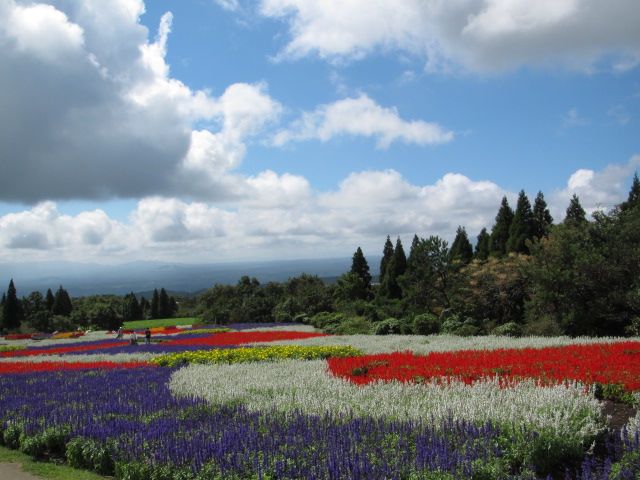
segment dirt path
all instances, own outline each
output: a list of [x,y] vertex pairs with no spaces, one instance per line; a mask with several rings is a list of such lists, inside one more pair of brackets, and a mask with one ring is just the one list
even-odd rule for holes
[[0,480],[42,480],[41,477],[37,477],[29,473],[23,471],[21,464],[17,463],[0,463]]

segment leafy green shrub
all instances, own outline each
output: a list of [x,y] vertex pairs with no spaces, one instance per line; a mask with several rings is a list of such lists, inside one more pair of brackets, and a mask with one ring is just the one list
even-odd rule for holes
[[371,332],[376,335],[381,335],[398,334],[402,333],[402,325],[401,321],[397,319],[392,317],[376,323],[373,326]]
[[440,331],[440,322],[437,316],[433,314],[429,313],[425,313],[417,315],[413,318],[413,333],[421,335],[426,335],[435,334]]
[[75,438],[66,444],[66,456],[68,464],[74,468],[87,469],[92,470],[102,475],[113,475],[115,469],[115,465],[111,454],[107,445],[99,443],[91,439]]
[[2,437],[3,443],[6,447],[13,449],[18,449],[20,445],[20,438],[22,434],[23,429],[21,425],[17,423],[11,423],[4,429]]
[[371,325],[367,319],[359,316],[351,317],[346,319],[341,323],[336,325],[332,324],[330,328],[328,327],[323,330],[327,333],[341,335],[368,334],[371,328]]
[[518,324],[514,322],[509,322],[502,325],[496,327],[492,332],[495,335],[508,336],[513,337],[517,337],[521,336],[522,332],[522,327]]

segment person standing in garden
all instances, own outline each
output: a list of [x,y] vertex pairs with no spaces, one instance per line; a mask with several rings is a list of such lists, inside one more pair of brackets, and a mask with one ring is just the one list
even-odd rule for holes
[[149,328],[146,328],[145,333],[145,344],[150,345],[151,341],[151,332]]
[[137,336],[135,330],[131,332],[130,337],[130,345],[137,345]]

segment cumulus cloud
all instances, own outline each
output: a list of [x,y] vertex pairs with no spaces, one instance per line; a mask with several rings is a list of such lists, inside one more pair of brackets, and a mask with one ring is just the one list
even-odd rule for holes
[[[245,180],[242,188],[250,189],[257,200],[224,207],[204,202],[154,196],[139,200],[127,223],[112,220],[101,209],[73,215],[61,214],[53,202],[41,203],[29,209],[0,217],[0,260],[6,261],[18,254],[24,259],[45,258],[88,259],[107,254],[113,259],[152,259],[170,261],[214,261],[269,257],[294,258],[349,255],[358,244],[370,255],[380,254],[385,235],[400,235],[407,244],[415,233],[421,236],[437,235],[452,241],[458,225],[464,225],[472,239],[484,227],[491,229],[503,195],[515,206],[516,194],[490,181],[472,179],[460,173],[448,173],[433,183],[425,185],[413,184],[395,170],[370,170],[350,174],[332,191],[314,192],[304,178],[267,171]],[[629,180],[640,164],[640,156],[635,156],[625,164],[613,164],[599,171],[579,169],[570,176],[565,187],[546,196],[556,222],[562,220],[571,195],[577,194],[585,210],[608,209],[626,198]]]
[[110,219],[103,210],[86,211],[74,216],[60,214],[54,202],[45,202],[35,206],[31,209],[21,212],[8,214],[0,218],[0,243],[8,253],[15,250],[34,251],[65,250],[71,252],[75,249],[80,249],[86,252],[103,253],[105,249],[123,248],[122,242],[124,238],[125,227],[117,221]]
[[625,164],[612,164],[599,171],[588,169],[578,169],[570,176],[565,187],[553,193],[550,203],[552,214],[557,221],[561,221],[564,217],[571,197],[575,194],[579,197],[582,206],[588,214],[598,210],[609,211],[612,207],[626,199],[628,192],[627,184],[629,179],[640,166],[640,155],[635,155]]
[[279,58],[298,58],[313,54],[329,60],[360,58],[375,51],[402,50],[423,58],[428,69],[440,70],[458,67],[481,72],[505,70],[527,65],[558,63],[577,69],[591,69],[598,61],[607,60],[615,71],[625,71],[637,66],[640,55],[640,33],[636,27],[640,19],[640,8],[635,0],[613,0],[606,2],[595,0],[467,0],[454,1],[428,0],[401,0],[393,2],[358,0],[331,2],[320,0],[261,0],[260,11],[264,16],[288,21],[290,40],[280,53]]
[[396,109],[382,107],[366,95],[362,93],[359,97],[340,100],[330,104],[322,105],[312,112],[305,112],[300,119],[295,122],[287,129],[279,131],[274,137],[273,143],[278,146],[294,141],[317,139],[324,142],[340,135],[346,135],[372,137],[377,138],[377,147],[382,148],[388,148],[395,140],[420,145],[444,143],[451,141],[454,137],[454,133],[445,129],[436,123],[429,123],[421,120],[409,121],[403,120],[399,115]]
[[[170,76],[170,68],[165,59],[172,20],[171,12],[163,15],[154,39],[149,41],[149,31],[138,22],[145,6],[141,0],[83,0],[30,2],[25,0],[1,0],[0,5],[0,63],[3,73],[0,77],[0,153],[4,169],[0,182],[0,200],[32,203],[54,199],[123,197],[136,198],[157,194],[204,196],[208,199],[234,196],[233,180],[225,177],[229,170],[237,167],[244,157],[247,141],[278,116],[282,106],[268,95],[266,85],[241,83],[230,85],[220,97],[213,97],[209,91],[195,91]],[[194,124],[209,125],[193,131]]]

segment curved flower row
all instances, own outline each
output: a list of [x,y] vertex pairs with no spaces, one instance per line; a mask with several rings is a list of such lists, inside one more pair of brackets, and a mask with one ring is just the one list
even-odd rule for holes
[[525,426],[557,435],[586,439],[600,432],[604,425],[599,403],[583,384],[572,384],[542,388],[532,380],[515,383],[506,389],[495,379],[486,379],[470,385],[455,381],[444,384],[433,382],[417,384],[395,382],[370,384],[359,386],[328,373],[326,360],[285,360],[277,363],[246,363],[207,365],[189,365],[178,370],[172,375],[169,387],[176,396],[205,399],[213,405],[242,403],[251,411],[299,411],[306,414],[325,414],[398,419],[438,423],[447,418],[469,421],[475,424],[490,423],[516,429]]
[[74,370],[101,369],[115,369],[120,368],[127,369],[150,366],[147,362],[132,361],[128,362],[114,362],[110,361],[88,362],[71,362],[48,361],[44,362],[4,362],[0,363],[0,374],[19,374],[24,373],[47,372]]
[[228,332],[201,337],[184,339],[179,338],[166,342],[171,345],[189,345],[218,346],[237,345],[251,343],[269,342],[281,340],[297,340],[322,336],[327,336],[327,334],[319,333],[284,331],[256,331],[254,332]]
[[165,366],[175,366],[187,363],[212,364],[227,363],[240,363],[270,361],[289,359],[301,359],[305,360],[324,359],[331,357],[348,357],[362,354],[359,350],[346,346],[327,346],[319,347],[297,346],[268,346],[264,347],[258,347],[227,349],[204,350],[164,355],[151,360],[154,364]]
[[469,384],[479,379],[498,376],[502,379],[515,380],[531,378],[546,384],[555,384],[567,381],[577,381],[587,384],[599,383],[621,385],[628,391],[640,390],[640,342],[619,342],[617,343],[522,349],[473,350],[450,352],[434,352],[427,355],[416,355],[411,352],[400,352],[329,360],[329,369],[335,375],[361,385],[379,381],[423,382],[444,377],[455,378]]

